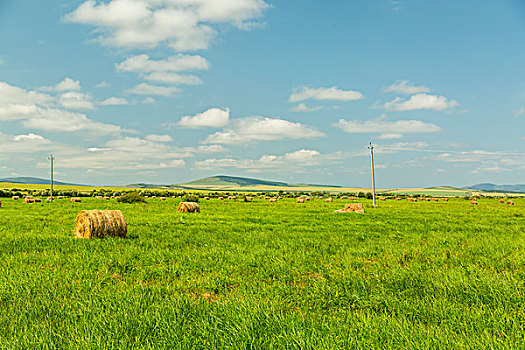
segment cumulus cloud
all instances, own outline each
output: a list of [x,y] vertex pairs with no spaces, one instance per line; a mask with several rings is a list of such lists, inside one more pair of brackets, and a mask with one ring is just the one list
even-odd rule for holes
[[269,6],[264,0],[225,0],[219,1],[211,0],[183,1],[143,0],[115,0],[99,3],[93,0],[83,2],[75,11],[65,16],[66,21],[91,25],[96,27],[98,36],[96,40],[106,45],[121,47],[138,48],[152,48],[164,44],[178,51],[200,50],[208,48],[210,43],[217,36],[217,30],[214,26],[229,24],[241,29],[250,27],[250,23],[260,17]]
[[13,120],[20,120],[25,127],[50,131],[94,131],[106,134],[123,132],[124,130],[119,126],[97,122],[89,118],[84,114],[76,112],[71,112],[58,107],[62,107],[74,109],[91,109],[90,101],[83,100],[83,97],[77,98],[77,92],[67,92],[56,97],[46,94],[32,91],[12,86],[0,81],[0,120],[6,121]]
[[58,101],[61,106],[67,109],[82,110],[92,110],[96,108],[91,100],[93,98],[88,94],[77,92],[70,91],[72,92],[66,92],[58,96]]
[[170,135],[166,135],[148,134],[150,135],[146,135],[145,139],[149,141],[156,142],[169,142],[173,141],[172,137]]
[[309,107],[303,103],[301,103],[290,109],[290,110],[294,112],[312,112],[320,110],[324,107],[321,106]]
[[182,91],[180,88],[174,87],[168,87],[146,84],[148,83],[141,83],[130,89],[125,91],[130,94],[143,95],[155,95],[167,97],[171,97],[178,93]]
[[226,150],[223,146],[219,145],[202,145],[198,147],[198,151],[202,153],[221,153],[226,151]]
[[294,88],[288,100],[293,103],[308,100],[310,99],[317,100],[344,101],[359,100],[363,98],[363,94],[359,91],[343,90],[340,89],[335,86],[328,88],[312,88],[304,86]]
[[395,112],[418,110],[424,110],[445,111],[453,109],[459,106],[458,102],[454,100],[450,100],[443,96],[436,95],[422,94],[411,95],[409,99],[405,99],[398,97],[391,101],[384,104],[382,107],[389,111],[397,111]]
[[425,133],[442,131],[440,127],[432,124],[417,120],[406,120],[388,121],[384,115],[381,117],[365,121],[357,120],[352,120],[348,121],[341,118],[337,123],[331,125],[339,128],[343,131],[349,133],[378,133],[392,135],[392,134],[415,133]]
[[16,153],[33,152],[47,150],[51,148],[52,142],[42,136],[33,133],[11,136],[0,132],[0,144],[2,145],[0,148],[0,153]]
[[95,85],[95,88],[106,88],[111,86],[110,84],[105,81],[100,82],[99,84]]
[[[154,141],[151,136],[158,140],[160,135],[150,135],[149,140],[136,137],[124,137],[107,141],[101,146],[95,147],[91,147],[84,151],[68,157],[61,160],[60,167],[65,168],[96,169],[123,170],[133,170],[156,169],[184,167],[186,163],[182,158],[191,157],[190,153],[182,151],[165,143],[165,141]],[[159,138],[164,140],[167,138]]]
[[66,77],[63,81],[54,86],[49,86],[40,88],[40,90],[52,92],[58,92],[75,91],[79,91],[81,90],[81,86],[79,81],[74,80],[68,77]]
[[218,128],[226,126],[229,122],[230,111],[228,108],[224,109],[216,108],[212,108],[200,113],[199,113],[194,116],[185,116],[179,121],[178,125],[184,128],[188,128],[192,129],[203,128],[209,127]]
[[209,69],[209,62],[204,57],[197,55],[184,55],[182,54],[171,56],[163,60],[151,60],[147,54],[141,54],[141,55],[133,56],[120,63],[115,65],[116,70],[120,72],[150,73],[155,72],[177,72],[186,71],[205,70]]
[[403,135],[398,133],[386,133],[375,137],[378,139],[397,139],[402,138]]
[[395,83],[384,89],[385,92],[393,92],[405,94],[409,95],[413,94],[422,93],[426,93],[431,91],[430,89],[424,86],[417,86],[413,85],[407,80],[403,80]]
[[318,166],[322,164],[325,165],[336,162],[344,157],[342,153],[322,154],[315,150],[300,149],[296,151],[290,152],[283,155],[264,155],[257,159],[244,159],[222,158],[223,159],[212,158],[201,161],[195,162],[195,168],[203,170],[213,170],[221,168],[235,168],[253,170],[259,170],[263,169],[270,170],[272,169],[277,170],[285,166],[291,171],[302,171],[302,168],[309,167]]
[[100,105],[114,106],[123,105],[128,105],[129,103],[129,101],[128,100],[124,98],[115,97],[111,97],[98,103]]
[[202,80],[198,77],[193,75],[184,75],[171,73],[159,72],[155,72],[144,76],[145,81],[146,80],[161,83],[175,85],[197,85],[202,84]]
[[228,144],[240,144],[252,141],[274,141],[288,138],[293,139],[312,139],[326,136],[323,133],[312,127],[296,122],[292,122],[277,118],[273,118],[254,116],[234,120],[229,127],[221,131],[215,133],[211,135],[206,139],[205,143]]

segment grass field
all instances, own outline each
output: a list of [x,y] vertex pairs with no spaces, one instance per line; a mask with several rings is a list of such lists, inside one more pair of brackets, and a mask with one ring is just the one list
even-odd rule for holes
[[[525,199],[517,199],[514,206],[499,204],[493,199],[481,199],[478,206],[471,206],[467,200],[453,198],[448,202],[427,202],[387,201],[374,208],[364,199],[366,214],[333,214],[333,210],[343,207],[349,201],[335,200],[331,204],[318,199],[301,205],[288,198],[273,204],[259,199],[251,203],[213,200],[201,202],[201,214],[175,214],[178,198],[160,202],[149,198],[147,204],[125,204],[89,198],[77,204],[62,199],[53,204],[27,204],[3,198],[0,210],[0,349],[191,349],[319,349],[522,348],[525,341]],[[128,238],[85,240],[73,238],[74,219],[80,209],[121,209],[128,222]]]

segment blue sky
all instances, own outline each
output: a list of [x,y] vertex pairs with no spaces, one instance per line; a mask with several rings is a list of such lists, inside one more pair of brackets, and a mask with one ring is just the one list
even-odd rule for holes
[[90,184],[123,184],[135,182],[176,183],[217,174],[256,177],[296,183],[318,183],[358,186],[370,185],[368,142],[376,146],[377,181],[379,187],[415,187],[437,185],[461,186],[482,182],[525,183],[525,4],[519,0],[447,1],[370,0],[354,1],[186,0],[139,0],[69,1],[3,0],[0,6],[0,176],[49,176],[47,154],[55,154],[58,179]]

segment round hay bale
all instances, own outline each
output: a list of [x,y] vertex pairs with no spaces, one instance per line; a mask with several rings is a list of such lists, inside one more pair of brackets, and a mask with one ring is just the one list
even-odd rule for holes
[[80,198],[70,198],[70,202],[74,203],[78,203],[82,201],[81,200]]
[[304,203],[304,198],[297,198],[297,203]]
[[76,219],[74,233],[77,238],[101,238],[109,236],[126,238],[127,232],[127,224],[121,211],[117,210],[84,210],[79,212]]
[[13,195],[12,200],[18,200],[21,198],[18,196],[14,196]]
[[186,213],[193,213],[197,212],[200,213],[200,208],[198,204],[194,202],[182,202],[178,204],[177,212]]
[[326,202],[333,202],[333,200],[330,196],[329,198],[326,198]]
[[474,200],[469,203],[472,205],[477,205],[478,204],[477,201]]
[[166,197],[159,197],[159,201],[165,201],[166,199]]
[[224,200],[224,197],[218,197],[218,200]]
[[278,200],[276,198],[273,198],[269,199],[269,202],[275,202]]
[[507,201],[506,204],[509,205],[514,205],[514,202],[512,201]]
[[36,201],[31,197],[32,198],[27,197],[25,199],[24,197],[23,203],[33,203]]
[[41,203],[42,202],[40,198],[35,198],[33,199],[35,203]]

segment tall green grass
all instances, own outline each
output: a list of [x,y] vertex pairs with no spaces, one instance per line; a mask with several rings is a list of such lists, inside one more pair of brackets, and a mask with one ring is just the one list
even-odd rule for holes
[[[260,199],[250,203],[214,200],[201,201],[201,214],[176,214],[176,198],[161,202],[150,198],[147,204],[128,204],[84,198],[82,204],[59,200],[53,204],[25,204],[5,199],[0,210],[0,348],[11,349],[45,348],[76,349],[252,349],[443,348],[521,348],[525,342],[525,200],[518,199],[515,206],[497,204],[497,200],[482,199],[476,207],[461,199],[444,202],[381,202],[375,209],[365,200],[365,214],[334,214],[346,201],[336,200],[331,204],[318,199],[301,205],[286,199],[273,204]],[[76,214],[83,209],[121,209],[128,222],[128,239],[75,240],[72,233]]]

